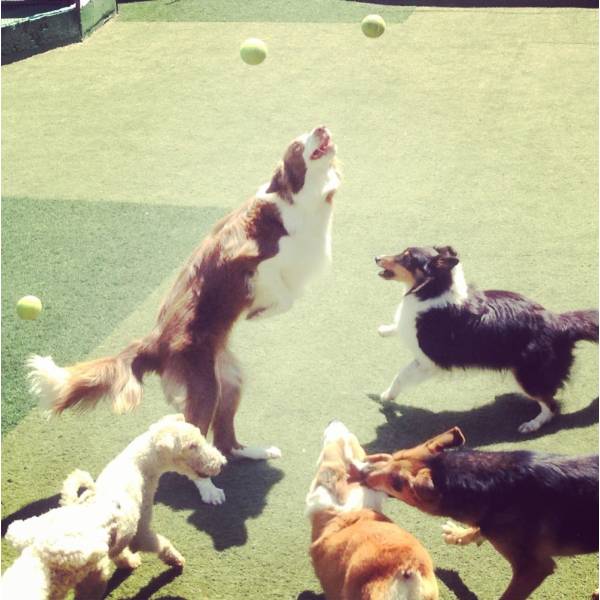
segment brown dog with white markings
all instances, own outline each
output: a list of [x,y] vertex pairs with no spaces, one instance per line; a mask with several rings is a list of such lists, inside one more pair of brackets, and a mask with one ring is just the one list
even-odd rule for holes
[[[335,165],[336,148],[326,127],[318,127],[291,142],[270,181],[261,186],[253,197],[218,223],[186,263],[163,303],[154,329],[143,339],[135,342],[115,356],[80,363],[64,368],[57,366],[50,357],[32,356],[28,362],[31,389],[50,410],[57,413],[74,406],[92,406],[104,396],[109,397],[116,412],[128,411],[138,405],[142,397],[142,380],[145,373],[153,371],[159,374],[167,400],[184,413],[187,421],[199,427],[204,436],[212,426],[215,446],[225,454],[253,459],[275,458],[281,454],[277,447],[245,447],[235,438],[234,419],[240,401],[242,381],[240,366],[229,348],[230,332],[239,318],[256,319],[287,311],[301,294],[306,284],[330,259],[331,241],[332,198],[341,181]],[[220,504],[225,498],[223,491],[215,487],[208,478],[195,481],[205,502]]]
[[318,469],[306,499],[307,512],[312,524],[312,541],[310,553],[315,571],[328,600],[437,600],[438,588],[430,556],[417,539],[390,521],[380,510],[386,494],[370,490],[357,483],[348,483],[348,477],[354,461],[363,461],[365,453],[354,435],[339,421],[334,421],[325,430],[323,448],[317,464]]

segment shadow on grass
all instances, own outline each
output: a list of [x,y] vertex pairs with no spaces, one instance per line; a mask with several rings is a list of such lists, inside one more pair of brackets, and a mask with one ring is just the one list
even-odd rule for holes
[[457,571],[441,568],[436,568],[435,573],[438,579],[443,582],[450,591],[455,595],[458,600],[478,600],[478,596],[475,594],[466,586]]
[[524,439],[532,439],[562,430],[585,427],[598,422],[598,397],[592,400],[588,406],[576,412],[560,415],[536,432],[521,434],[517,429],[521,423],[534,417],[539,411],[537,404],[518,394],[505,394],[496,397],[494,402],[465,411],[431,411],[424,408],[381,401],[378,396],[369,394],[369,398],[381,405],[380,412],[386,417],[386,422],[378,427],[376,439],[364,446],[369,453],[382,452],[390,452],[400,448],[407,448],[415,445],[454,426],[459,426],[465,435],[467,447],[476,447],[509,442],[518,442]]
[[165,474],[161,479],[156,500],[176,510],[194,510],[188,521],[198,529],[211,536],[214,548],[219,551],[232,547],[245,545],[248,539],[246,520],[258,517],[266,506],[269,490],[284,477],[283,472],[266,461],[235,460],[230,462],[219,476],[213,479],[214,483],[225,491],[226,502],[218,507],[202,503],[197,489],[185,477],[172,473]]
[[311,591],[307,590],[305,590],[298,595],[296,600],[326,600],[326,599],[325,595],[321,593],[321,594]]
[[35,501],[23,507],[2,519],[1,524],[1,536],[4,537],[8,528],[12,522],[19,520],[24,520],[35,516],[39,516],[59,506],[60,495],[57,494],[50,497]]
[[[151,598],[163,587],[171,582],[182,573],[182,569],[175,567],[171,567],[160,574],[152,578],[151,581],[142,588],[134,595],[122,599],[124,600],[147,600]],[[107,586],[106,597],[111,593],[129,577],[132,572],[131,570],[118,569],[113,574]],[[177,596],[162,596],[163,600],[185,600],[187,599]]]

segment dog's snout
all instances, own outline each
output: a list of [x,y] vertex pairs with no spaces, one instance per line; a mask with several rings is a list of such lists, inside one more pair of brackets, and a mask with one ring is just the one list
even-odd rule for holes
[[381,258],[380,256],[376,256],[374,259],[376,264],[380,265],[379,264]]

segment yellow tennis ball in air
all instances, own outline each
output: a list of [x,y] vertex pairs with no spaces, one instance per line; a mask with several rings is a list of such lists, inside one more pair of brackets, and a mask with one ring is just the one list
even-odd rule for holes
[[37,319],[42,310],[42,303],[38,297],[30,295],[28,295],[21,298],[17,303],[16,310],[19,317],[25,320],[33,320]]
[[384,33],[386,25],[384,20],[380,15],[372,14],[367,16],[362,20],[361,24],[361,28],[364,35],[371,38],[375,38],[379,37]]
[[255,38],[247,38],[240,47],[240,56],[244,62],[250,65],[257,65],[263,62],[267,55],[267,45],[262,40]]

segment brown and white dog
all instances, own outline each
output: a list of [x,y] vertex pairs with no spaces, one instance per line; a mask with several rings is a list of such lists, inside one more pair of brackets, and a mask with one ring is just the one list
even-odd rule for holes
[[[300,136],[290,143],[270,182],[263,185],[251,199],[219,222],[186,263],[162,305],[154,329],[142,340],[134,342],[116,356],[79,363],[65,368],[57,366],[50,357],[32,356],[28,362],[31,389],[52,412],[57,413],[74,406],[91,406],[104,396],[109,397],[116,412],[128,411],[138,405],[142,398],[142,378],[147,371],[159,373],[166,398],[206,435],[212,425],[215,446],[224,454],[255,459],[280,457],[279,449],[244,446],[237,441],[234,428],[234,419],[240,400],[242,378],[239,364],[228,347],[229,334],[240,317],[255,319],[287,311],[301,294],[308,280],[329,261],[331,249],[332,198],[340,183],[335,161],[336,148],[326,127],[317,127],[311,132]],[[220,504],[225,500],[223,491],[215,487],[209,479],[200,479],[195,482],[205,502]]]
[[598,455],[575,457],[520,451],[487,452],[465,449],[445,451],[462,445],[465,440],[460,428],[456,427],[411,449],[400,450],[393,454],[379,454],[368,456],[359,474],[352,472],[352,479],[399,499],[429,514],[448,517],[469,525],[467,529],[448,521],[443,528],[443,538],[449,544],[465,545],[474,542],[478,544],[487,539],[510,564],[513,572],[512,579],[500,600],[525,600],[555,569],[554,556],[598,552]]
[[312,524],[312,541],[310,553],[316,575],[328,600],[437,600],[438,588],[430,556],[417,539],[390,521],[380,510],[386,494],[371,490],[357,483],[348,483],[348,476],[354,462],[364,460],[365,453],[354,435],[339,421],[334,421],[325,429],[323,447],[317,465],[318,469],[306,499],[307,512]]

